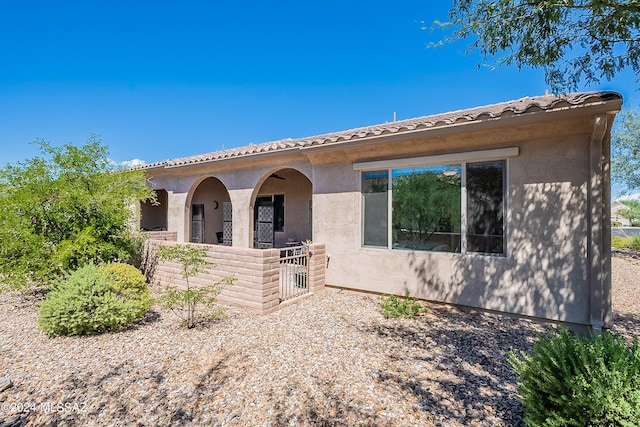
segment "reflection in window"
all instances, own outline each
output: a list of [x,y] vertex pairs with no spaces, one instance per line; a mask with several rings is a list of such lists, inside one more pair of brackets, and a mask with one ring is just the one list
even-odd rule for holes
[[504,253],[504,217],[503,219],[505,161],[496,162],[468,163],[467,168],[466,186],[467,190],[467,215],[468,219],[467,232],[467,251],[487,253]]
[[447,252],[460,252],[461,208],[461,181],[462,169],[460,164],[397,169],[392,170],[393,248],[403,248]]
[[284,217],[285,213],[284,204],[284,194],[276,194],[273,196],[274,214],[274,231],[279,232],[284,231]]
[[364,245],[377,246],[388,246],[388,175],[388,170],[380,171],[364,172],[362,176],[362,186],[364,210],[364,226],[363,235]]
[[[504,210],[506,171],[506,161],[492,161],[417,167],[363,172],[362,181],[364,220],[363,241],[364,245],[428,251],[453,252],[470,252],[490,254],[505,254],[504,231]],[[463,230],[462,201],[463,188],[466,190],[466,223]],[[389,202],[393,208],[389,219]],[[389,232],[393,238],[389,246]],[[391,188],[389,188],[389,175],[391,179]]]

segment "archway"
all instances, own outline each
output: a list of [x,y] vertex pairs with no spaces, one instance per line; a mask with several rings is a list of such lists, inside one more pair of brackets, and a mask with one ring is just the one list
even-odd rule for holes
[[312,183],[305,175],[295,169],[287,168],[274,171],[265,176],[255,195],[254,204],[254,248],[284,247],[289,243],[299,242],[312,239]]
[[213,177],[209,177],[200,182],[194,190],[187,207],[189,213],[189,241],[194,243],[217,244],[231,245],[232,233],[231,203],[228,191],[223,183],[218,179]]
[[168,195],[167,191],[163,189],[155,190],[157,201],[155,205],[148,201],[142,202],[140,204],[140,228],[144,231],[166,231],[168,223]]

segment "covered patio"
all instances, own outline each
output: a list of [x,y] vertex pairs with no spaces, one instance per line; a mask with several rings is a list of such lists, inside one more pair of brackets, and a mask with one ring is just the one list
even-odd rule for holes
[[[252,189],[234,187],[247,185],[237,180],[237,174],[209,174],[195,178],[184,196],[183,206],[175,205],[176,191],[168,198],[166,190],[158,190],[158,205],[141,204],[140,224],[149,240],[145,248],[144,269],[153,284],[182,286],[186,284],[179,275],[179,265],[168,262],[161,262],[156,259],[153,248],[157,245],[184,242],[206,248],[209,260],[216,265],[210,273],[201,275],[190,281],[197,285],[219,280],[228,276],[236,278],[234,285],[223,290],[218,299],[222,303],[246,308],[263,314],[275,310],[281,304],[314,292],[324,287],[325,268],[326,264],[324,244],[311,244],[313,219],[312,214],[312,183],[305,174],[293,167],[267,168],[251,183]],[[183,223],[175,221],[176,217],[185,219]]]

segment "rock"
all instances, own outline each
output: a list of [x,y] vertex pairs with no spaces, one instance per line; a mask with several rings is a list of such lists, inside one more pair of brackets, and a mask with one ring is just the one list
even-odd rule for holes
[[12,426],[17,423],[20,422],[20,414],[16,414],[11,416],[10,416],[1,423],[3,424],[0,424],[0,427],[8,426]]
[[10,378],[8,377],[2,377],[4,378],[0,378],[0,392],[2,392],[7,389],[11,387],[13,384]]

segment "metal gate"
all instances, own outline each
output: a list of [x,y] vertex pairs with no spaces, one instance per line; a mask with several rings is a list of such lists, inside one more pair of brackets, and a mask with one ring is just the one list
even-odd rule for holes
[[191,215],[191,242],[196,243],[204,243],[205,235],[205,217],[204,204],[192,204]]
[[273,219],[274,221],[274,210],[273,203],[269,201],[270,202],[259,201],[257,207],[256,227],[255,234],[255,248],[262,249],[273,248],[275,239],[274,226]]
[[223,202],[223,245],[228,246],[232,246],[232,206],[231,202]]
[[308,274],[309,272],[308,265],[309,255],[307,246],[296,246],[287,248],[281,251],[280,263],[279,288],[279,300],[283,301],[305,294],[309,292]]

